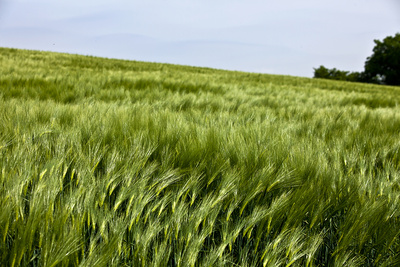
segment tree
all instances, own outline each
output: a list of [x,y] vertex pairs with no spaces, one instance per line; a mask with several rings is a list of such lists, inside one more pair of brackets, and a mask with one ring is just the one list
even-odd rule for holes
[[341,71],[334,68],[332,69],[328,69],[321,65],[318,69],[314,69],[314,78],[320,78],[338,80],[358,82],[376,83],[380,84],[395,85],[400,85],[400,33],[397,33],[394,37],[388,36],[383,41],[375,40],[374,39],[375,45],[372,56],[368,57],[365,63],[365,68],[364,72],[353,72]]
[[394,37],[390,36],[386,37],[383,41],[375,40],[374,39],[375,45],[373,49],[373,54],[369,57],[367,59],[365,63],[365,70],[363,74],[363,78],[366,82],[370,82],[391,85],[400,85],[400,33],[397,33]]
[[330,77],[329,73],[329,69],[328,69],[325,67],[321,65],[318,69],[314,68],[314,78],[320,78],[329,79]]
[[318,69],[314,68],[314,78],[319,78],[337,80],[346,81],[350,81],[355,82],[360,81],[361,74],[357,72],[340,71],[335,68],[331,69],[329,69],[321,65]]

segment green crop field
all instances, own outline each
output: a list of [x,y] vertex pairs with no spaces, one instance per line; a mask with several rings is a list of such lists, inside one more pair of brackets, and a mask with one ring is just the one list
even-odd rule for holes
[[135,62],[65,54],[0,48],[0,266],[390,266],[400,264],[400,87],[394,87],[283,76],[237,72],[154,63]]

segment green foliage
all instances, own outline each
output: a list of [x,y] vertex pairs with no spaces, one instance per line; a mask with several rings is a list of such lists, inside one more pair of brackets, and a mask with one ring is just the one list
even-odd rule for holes
[[375,45],[372,56],[368,57],[365,63],[365,69],[362,73],[356,72],[340,71],[335,68],[331,69],[328,69],[321,65],[318,69],[314,68],[314,78],[318,78],[354,82],[362,82],[389,85],[400,85],[400,33],[397,33],[394,37],[388,36],[383,41],[375,40],[374,39]]
[[365,63],[365,77],[368,81],[378,83],[392,85],[400,85],[400,33],[397,33],[394,37],[390,36],[386,37],[383,41],[375,40],[374,39],[375,45],[372,56],[368,57]]
[[62,54],[0,48],[0,210],[0,262],[6,266],[314,266],[392,266],[400,263],[400,140],[397,133],[400,128],[399,87],[237,72],[161,64],[126,61]]
[[362,80],[362,74],[357,72],[340,71],[335,68],[331,69],[328,69],[322,65],[317,69],[314,68],[314,78],[319,78],[335,80],[344,81],[357,82],[361,82]]

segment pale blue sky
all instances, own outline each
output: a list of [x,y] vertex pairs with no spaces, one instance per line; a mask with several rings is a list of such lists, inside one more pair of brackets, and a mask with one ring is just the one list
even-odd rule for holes
[[400,32],[400,0],[394,0],[263,0],[148,0],[144,1],[130,0],[0,0],[0,46],[64,52],[107,57],[157,62],[162,62],[265,73],[312,77],[314,67],[321,65],[331,68],[353,71],[362,71],[366,58],[372,54],[373,41]]

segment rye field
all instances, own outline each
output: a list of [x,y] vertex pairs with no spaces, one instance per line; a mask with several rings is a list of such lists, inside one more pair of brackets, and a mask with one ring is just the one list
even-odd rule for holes
[[164,64],[118,60],[56,53],[0,48],[0,266],[345,266],[394,266],[400,264],[400,87],[393,87],[284,76],[238,72]]

